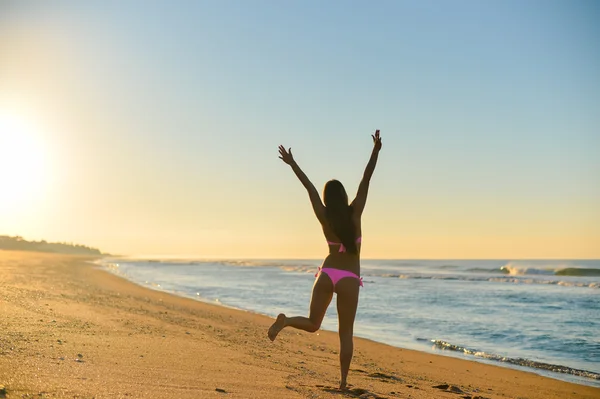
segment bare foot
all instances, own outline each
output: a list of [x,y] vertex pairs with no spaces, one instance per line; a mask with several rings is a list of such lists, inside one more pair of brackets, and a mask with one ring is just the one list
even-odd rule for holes
[[345,391],[347,389],[346,385],[347,385],[346,381],[342,381],[341,383],[340,381],[340,385],[339,390],[341,391]]
[[285,314],[281,313],[283,314],[279,314],[276,320],[269,329],[268,332],[268,336],[271,341],[274,341],[279,333],[285,326],[285,322],[286,318]]

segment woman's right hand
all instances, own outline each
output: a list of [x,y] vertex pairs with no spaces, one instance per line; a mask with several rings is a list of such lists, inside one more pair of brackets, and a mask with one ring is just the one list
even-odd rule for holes
[[279,147],[279,154],[280,154],[279,158],[283,160],[283,162],[284,162],[289,165],[293,165],[295,163],[292,152],[291,151],[291,147],[286,152],[285,146],[284,148],[281,144]]
[[379,151],[382,147],[382,143],[379,130],[376,130],[375,134],[373,135],[372,136],[374,144],[374,150]]

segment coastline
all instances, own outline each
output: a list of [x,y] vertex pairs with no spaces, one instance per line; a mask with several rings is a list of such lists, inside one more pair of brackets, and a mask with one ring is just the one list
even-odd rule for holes
[[338,340],[336,332],[322,331],[316,335],[285,329],[273,344],[265,336],[272,319],[265,316],[199,301],[143,287],[88,263],[89,257],[0,251],[0,332],[0,385],[5,385],[7,398],[33,397],[40,394],[45,398],[80,397],[106,397],[141,398],[158,396],[184,398],[229,396],[243,398],[337,398],[341,396],[372,398],[529,398],[598,398],[600,389],[544,377],[533,373],[457,358],[398,348],[360,338],[355,339],[355,353],[349,378],[351,390],[343,395],[336,391],[339,369],[337,356]]
[[[525,311],[535,314],[539,323],[556,317],[566,329],[551,337],[554,353],[545,353],[543,344],[532,348],[526,340],[537,337],[524,334],[514,341],[510,340],[510,333],[526,327],[515,313],[508,319],[506,313],[499,318],[477,314],[477,309],[470,304],[465,307],[460,307],[461,297],[477,291],[477,287],[463,287],[462,291],[453,287],[437,287],[430,283],[425,291],[421,281],[455,281],[507,283],[513,288],[517,282],[517,291],[535,284],[543,284],[551,290],[558,285],[595,288],[597,280],[592,283],[551,279],[557,270],[574,270],[598,273],[600,268],[581,268],[580,261],[571,261],[560,264],[539,260],[525,262],[501,260],[464,261],[442,260],[437,266],[428,261],[417,263],[413,260],[388,260],[384,266],[379,261],[366,259],[364,274],[369,288],[374,283],[378,284],[376,291],[366,289],[361,295],[361,309],[358,313],[355,328],[355,336],[400,348],[476,361],[529,372],[569,382],[600,388],[600,371],[593,362],[586,363],[587,355],[570,346],[569,333],[572,323],[584,322],[586,316],[582,314],[579,319],[563,314],[552,314],[542,307],[538,313],[535,306],[549,301],[527,295],[533,306]],[[201,301],[259,314],[274,318],[281,311],[301,315],[306,313],[306,299],[312,274],[322,262],[314,259],[269,259],[215,260],[181,259],[175,260],[108,257],[95,262],[106,270],[143,287]],[[406,283],[391,293],[384,285],[398,278],[408,282],[412,277],[416,278],[421,287],[418,291],[424,292],[450,289],[452,299],[433,309],[427,296],[413,297]],[[507,304],[502,298],[511,301],[522,292],[512,295],[507,291],[494,294],[493,290],[483,289],[487,294],[480,300],[492,310]],[[395,326],[386,322],[386,311],[392,319],[402,317],[389,303],[410,301],[408,320]],[[514,280],[500,281],[491,272],[499,272],[506,265],[523,272]],[[329,311],[320,329],[337,332],[337,319],[334,305]],[[461,315],[462,336],[457,338],[451,315],[456,311]],[[257,273],[268,273],[256,281],[251,275],[241,279],[237,272],[244,275],[255,266]],[[420,316],[411,311],[420,301],[425,301]],[[380,300],[391,295],[395,299],[384,304],[380,307]],[[557,302],[575,300],[572,293],[569,298],[556,298]],[[427,320],[437,319],[437,328],[427,324]],[[285,271],[297,276],[308,276],[308,279],[292,278]],[[592,328],[578,332],[588,337]],[[397,298],[398,292],[407,292],[403,299]],[[264,290],[265,284],[273,286],[273,290]],[[564,290],[547,295],[565,294]],[[537,275],[547,276],[536,282]],[[585,296],[589,290],[577,292]],[[419,272],[415,274],[414,266],[419,267]],[[565,269],[566,265],[578,268]],[[554,333],[546,328],[545,333]]]

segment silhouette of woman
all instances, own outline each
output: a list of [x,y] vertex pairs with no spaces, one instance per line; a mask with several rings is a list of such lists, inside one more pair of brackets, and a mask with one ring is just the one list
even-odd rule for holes
[[290,166],[307,191],[315,214],[321,224],[329,249],[329,253],[316,275],[311,297],[309,317],[288,317],[281,313],[268,331],[268,336],[273,342],[284,327],[291,327],[309,332],[315,332],[319,329],[334,292],[337,294],[337,308],[339,321],[340,359],[341,374],[340,389],[346,389],[348,371],[353,354],[353,329],[359,294],[359,287],[363,285],[360,276],[360,250],[362,234],[361,227],[361,218],[366,202],[370,180],[374,171],[382,144],[379,129],[372,136],[374,145],[369,162],[366,167],[355,198],[349,205],[348,197],[342,184],[336,180],[330,180],[325,185],[323,195],[324,205],[316,189],[294,160],[291,148],[287,151],[283,146],[279,146],[279,158]]

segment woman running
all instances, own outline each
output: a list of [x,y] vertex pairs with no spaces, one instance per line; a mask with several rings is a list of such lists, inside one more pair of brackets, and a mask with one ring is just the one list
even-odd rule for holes
[[361,216],[365,206],[369,187],[369,183],[374,171],[382,144],[379,129],[372,136],[374,144],[370,159],[366,167],[355,198],[350,205],[343,185],[338,180],[331,180],[325,184],[323,195],[324,205],[316,189],[294,160],[291,149],[287,151],[283,146],[279,147],[280,159],[290,166],[308,192],[314,212],[322,227],[330,251],[317,273],[312,292],[309,317],[289,317],[280,313],[268,332],[269,338],[273,341],[284,327],[291,327],[309,332],[315,332],[319,329],[334,292],[337,293],[337,307],[339,324],[341,380],[339,389],[345,389],[347,377],[353,353],[353,326],[359,298],[359,286],[363,286],[360,273]]

